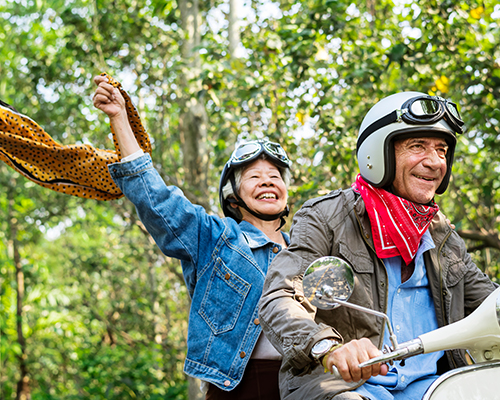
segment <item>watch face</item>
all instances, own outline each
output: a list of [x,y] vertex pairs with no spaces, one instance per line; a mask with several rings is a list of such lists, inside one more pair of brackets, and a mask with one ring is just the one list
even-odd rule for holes
[[315,344],[312,348],[311,352],[315,355],[320,355],[327,351],[331,348],[332,344],[332,341],[328,339],[323,339]]

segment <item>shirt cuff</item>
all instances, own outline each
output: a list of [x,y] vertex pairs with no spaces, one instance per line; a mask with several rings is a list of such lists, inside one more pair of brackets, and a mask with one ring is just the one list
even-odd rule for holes
[[122,162],[129,162],[134,160],[144,155],[144,151],[141,149],[135,152],[134,153],[122,158],[121,161]]

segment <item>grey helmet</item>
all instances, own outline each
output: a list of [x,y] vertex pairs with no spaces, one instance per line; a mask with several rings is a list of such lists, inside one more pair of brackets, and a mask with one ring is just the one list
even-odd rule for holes
[[436,191],[437,195],[444,193],[449,183],[456,144],[456,133],[463,133],[463,122],[455,104],[440,97],[412,91],[393,94],[381,100],[370,109],[362,121],[357,141],[357,158],[361,176],[369,183],[376,187],[386,187],[391,185],[394,179],[396,166],[395,162],[394,141],[414,137],[441,137],[448,143],[447,162],[447,170],[442,182]]
[[[290,168],[291,162],[283,148],[278,143],[274,143],[267,140],[256,140],[244,143],[238,146],[233,152],[231,156],[225,165],[221,177],[219,187],[219,199],[221,207],[225,216],[235,219],[240,222],[230,210],[230,204],[233,203],[244,208],[253,215],[260,219],[269,221],[281,218],[281,227],[285,222],[284,218],[289,214],[289,209],[288,205],[280,213],[272,215],[267,215],[261,214],[250,209],[238,195],[235,185],[234,174],[234,170],[249,164],[257,159],[263,154],[267,156],[271,162],[281,170]],[[225,198],[223,192],[223,188],[229,181],[232,185],[235,198]]]

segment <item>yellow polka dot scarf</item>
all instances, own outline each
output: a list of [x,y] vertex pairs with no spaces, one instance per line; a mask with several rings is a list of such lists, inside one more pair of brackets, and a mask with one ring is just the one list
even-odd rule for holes
[[[108,200],[120,198],[123,194],[113,181],[108,171],[107,164],[119,162],[121,158],[113,127],[111,129],[116,151],[97,149],[88,144],[70,145],[62,145],[56,142],[34,121],[28,117],[19,113],[12,107],[5,103],[0,101],[0,159],[29,179],[42,186],[63,193],[80,197],[101,200]],[[109,83],[118,88],[125,99],[128,118],[136,138],[141,148],[146,152],[151,153],[151,147],[149,138],[143,127],[138,113],[129,96],[117,81],[107,74],[102,73],[109,78]]]

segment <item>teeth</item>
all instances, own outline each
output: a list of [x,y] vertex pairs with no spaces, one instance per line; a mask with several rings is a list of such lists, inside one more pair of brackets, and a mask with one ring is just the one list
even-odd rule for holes
[[422,179],[428,181],[432,181],[435,179],[431,178],[427,178],[420,176],[416,176],[417,178]]
[[258,195],[258,199],[276,199],[276,195],[272,193],[264,193],[259,196]]

